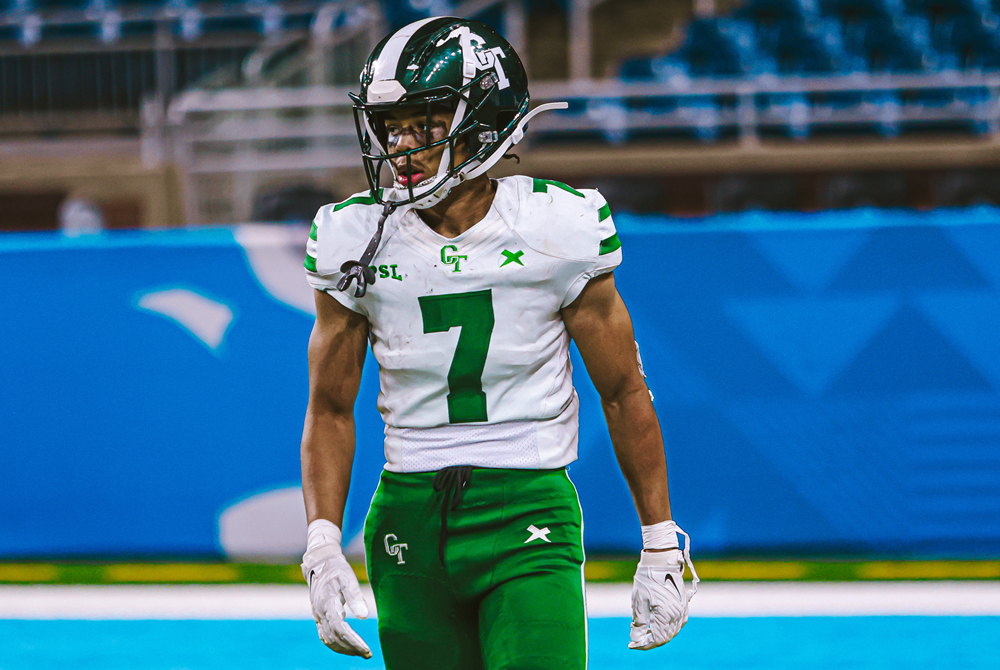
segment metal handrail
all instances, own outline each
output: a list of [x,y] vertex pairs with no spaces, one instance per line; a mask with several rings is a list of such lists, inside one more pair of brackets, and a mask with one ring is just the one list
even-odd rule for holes
[[537,82],[530,87],[534,98],[546,100],[587,98],[594,99],[649,98],[669,96],[739,95],[758,94],[879,91],[966,88],[978,87],[1000,88],[1000,72],[941,71],[932,73],[908,74],[883,74],[863,72],[835,75],[786,75],[764,74],[748,77],[677,77],[665,80],[646,82],[628,82],[613,79],[548,82]]
[[[750,79],[736,78],[692,78],[683,83],[669,81],[633,83],[611,80],[542,82],[531,85],[532,98],[537,101],[580,100],[601,101],[656,99],[667,97],[738,96],[771,94],[815,93],[957,89],[978,88],[1000,91],[1000,73],[943,72],[931,74],[901,74],[884,75],[860,74],[829,76],[818,75],[781,77],[763,76]],[[171,107],[171,118],[175,123],[184,115],[196,112],[210,112],[327,107],[351,107],[348,95],[355,87],[312,86],[297,88],[194,90],[182,93]]]
[[[633,131],[662,131],[692,133],[702,140],[714,140],[722,129],[735,129],[744,147],[754,146],[763,129],[784,128],[794,139],[804,139],[813,127],[869,126],[885,136],[897,135],[901,124],[960,123],[979,133],[1000,138],[1000,72],[945,71],[916,74],[855,73],[835,75],[778,76],[769,74],[746,78],[675,78],[656,81],[630,82],[610,79],[533,82],[533,103],[567,100],[573,103],[567,111],[544,115],[532,121],[529,141],[570,132],[590,134],[614,143],[625,142]],[[349,92],[357,87],[311,86],[299,88],[271,88],[187,91],[174,99],[162,124],[193,193],[198,192],[200,175],[241,175],[240,179],[267,180],[269,174],[358,168],[359,160]],[[968,96],[920,96],[921,91],[984,91]],[[189,221],[198,221],[197,204],[189,197]],[[896,96],[896,92],[916,92],[916,96]],[[836,93],[854,94],[837,99]]]
[[[692,130],[711,133],[720,128],[737,127],[743,140],[754,138],[760,128],[780,126],[799,129],[813,125],[875,124],[887,130],[906,122],[973,122],[981,132],[1000,133],[1000,73],[939,73],[928,75],[884,75],[734,79],[692,79],[682,85],[667,82],[631,83],[618,81],[544,82],[533,86],[536,100],[581,100],[587,103],[580,113],[566,112],[544,116],[532,122],[534,139],[550,133],[589,132],[603,133],[610,141],[621,141],[623,133],[634,130]],[[356,163],[355,130],[350,115],[349,87],[316,86],[299,88],[234,89],[215,91],[190,91],[179,96],[170,106],[166,122],[190,173],[209,172],[222,166],[211,147],[242,146],[258,158],[228,165],[227,172],[270,170],[294,161],[288,155],[297,151],[312,166],[337,167]],[[972,88],[985,89],[989,94],[980,100],[937,106],[858,98],[857,104],[843,106],[816,104],[791,112],[778,103],[759,108],[755,96],[765,94],[951,90]],[[659,112],[626,109],[625,101],[702,97],[730,98],[735,101],[709,109],[681,105]],[[309,146],[292,150],[280,144],[273,150],[256,143],[301,139]],[[286,118],[289,110],[309,111],[305,118]],[[325,148],[308,144],[317,141],[328,143]]]

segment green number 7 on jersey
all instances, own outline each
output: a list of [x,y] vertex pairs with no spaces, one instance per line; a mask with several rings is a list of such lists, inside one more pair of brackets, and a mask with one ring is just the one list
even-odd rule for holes
[[419,297],[425,334],[445,332],[456,326],[461,329],[455,353],[448,374],[449,393],[447,397],[450,423],[484,422],[488,420],[486,397],[482,387],[482,377],[495,321],[492,303],[492,289],[473,292]]

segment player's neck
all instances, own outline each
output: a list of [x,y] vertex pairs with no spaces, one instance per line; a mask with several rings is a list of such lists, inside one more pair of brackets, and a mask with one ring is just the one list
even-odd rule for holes
[[463,182],[456,186],[442,202],[430,208],[415,211],[430,228],[443,237],[450,238],[457,237],[485,218],[491,207],[496,190],[494,184],[485,174],[472,180]]

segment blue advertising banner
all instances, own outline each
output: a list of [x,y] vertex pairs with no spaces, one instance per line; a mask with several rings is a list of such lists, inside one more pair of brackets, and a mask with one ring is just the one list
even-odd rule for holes
[[[1000,529],[1000,210],[983,209],[920,213],[863,210],[812,214],[748,214],[684,222],[660,218],[616,216],[626,260],[615,278],[629,308],[666,439],[674,514],[700,554],[840,553],[853,555],[996,556]],[[293,557],[305,545],[298,451],[307,393],[306,345],[312,322],[312,297],[301,273],[304,229],[243,226],[227,229],[108,234],[70,239],[41,233],[0,236],[0,557],[171,556]],[[628,552],[640,548],[638,521],[611,447],[597,397],[577,356],[573,370],[581,399],[580,459],[569,469],[584,506],[589,552]],[[358,447],[344,533],[354,551],[382,463],[382,422],[375,408],[377,365],[369,354],[356,411]]]

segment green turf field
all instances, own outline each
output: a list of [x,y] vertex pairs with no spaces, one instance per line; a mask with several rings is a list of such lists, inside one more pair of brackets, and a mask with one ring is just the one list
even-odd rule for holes
[[[79,562],[39,563],[35,562],[0,563],[0,584],[163,584],[202,583],[211,584],[244,583],[277,584],[302,583],[302,577],[298,566],[248,563],[194,562],[140,562],[118,563]],[[962,561],[834,561],[812,560],[703,560],[696,563],[699,575],[704,581],[866,581],[899,580],[1000,579],[1000,560]],[[585,569],[587,581],[606,582],[630,581],[635,568],[635,559],[595,559],[587,562]],[[365,566],[356,563],[355,569],[361,582],[367,581]]]

